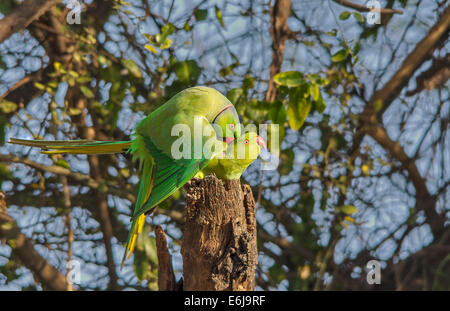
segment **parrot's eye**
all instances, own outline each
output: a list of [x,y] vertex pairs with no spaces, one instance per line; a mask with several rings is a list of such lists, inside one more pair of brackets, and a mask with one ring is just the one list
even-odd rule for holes
[[249,143],[249,140],[247,139],[246,139],[242,142],[246,145],[250,144]]
[[232,130],[236,129],[235,128],[235,124],[229,124],[229,128]]

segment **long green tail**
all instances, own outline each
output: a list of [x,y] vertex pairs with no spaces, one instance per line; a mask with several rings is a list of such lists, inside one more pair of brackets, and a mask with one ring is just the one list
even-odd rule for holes
[[[154,167],[155,164],[153,158],[146,147],[142,137],[137,135],[129,151],[133,154],[133,161],[139,161],[139,169],[141,172],[141,177],[139,191],[134,210],[133,215],[142,207],[149,197],[152,192],[155,172]],[[145,214],[141,214],[140,216],[132,220],[131,228],[130,230],[125,248],[125,252],[122,259],[121,268],[122,270],[126,259],[130,257],[134,250],[139,233],[141,232],[144,226],[146,217]]]
[[43,149],[42,153],[47,154],[111,154],[125,152],[128,150],[131,145],[132,141],[105,141],[83,140],[57,140],[53,141],[41,140],[27,140],[12,138],[8,143],[33,147],[37,147]]
[[[12,138],[8,143],[33,147],[37,147],[43,149],[42,153],[47,154],[110,154],[131,151],[133,154],[133,160],[141,159],[140,168],[142,171],[142,175],[139,192],[136,204],[135,211],[141,208],[144,203],[149,197],[152,190],[154,177],[152,173],[154,164],[152,159],[143,145],[136,149],[142,141],[138,138],[135,142],[135,147],[131,149],[132,141],[105,141],[83,140],[56,140],[52,141],[42,140],[27,140]],[[142,230],[145,223],[145,214],[142,214],[141,216],[133,220],[127,242],[125,254],[124,254],[121,267],[123,267],[125,259],[130,256],[133,252],[138,235]]]

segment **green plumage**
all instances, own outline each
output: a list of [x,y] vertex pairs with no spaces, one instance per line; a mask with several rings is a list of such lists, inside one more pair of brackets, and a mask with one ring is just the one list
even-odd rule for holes
[[260,154],[260,145],[258,141],[258,134],[251,132],[249,132],[244,134],[234,142],[228,146],[225,156],[221,158],[217,157],[208,162],[207,166],[202,169],[196,177],[201,177],[213,173],[220,179],[225,180],[239,179],[245,170]]
[[[112,142],[83,140],[71,141],[52,141],[11,139],[10,143],[42,148],[48,154],[58,153],[67,154],[108,154],[127,151],[133,154],[133,161],[139,161],[139,166],[141,173],[141,179],[138,196],[132,217],[132,223],[122,263],[133,251],[137,236],[141,231],[145,222],[145,214],[170,195],[198,173],[203,168],[218,154],[222,153],[225,145],[222,140],[227,141],[231,138],[238,138],[240,134],[239,118],[234,107],[229,100],[216,90],[206,87],[193,87],[180,92],[141,121],[137,126],[134,132],[132,141]],[[172,155],[172,147],[178,136],[173,130],[179,124],[190,129],[190,142],[198,141],[203,147],[212,140],[218,147],[209,154],[187,159],[175,159]],[[195,149],[195,143],[188,152],[193,156]],[[199,128],[200,132],[195,130]]]
[[[218,119],[227,124],[234,124],[237,130],[239,126],[239,119],[232,104],[220,93],[210,88],[202,87],[195,87],[180,92],[140,122],[136,127],[131,148],[134,157],[144,162],[151,162],[153,166],[151,182],[148,186],[141,183],[140,192],[145,193],[146,200],[137,202],[132,217],[132,224],[122,265],[127,255],[131,255],[134,248],[135,241],[144,224],[145,213],[151,210],[158,204],[172,194],[197,174],[199,170],[210,161],[204,157],[197,159],[173,159],[172,154],[172,146],[179,136],[171,134],[175,125],[184,125],[191,129],[190,141],[193,142],[200,134],[202,147],[209,139],[216,140],[217,136],[227,137],[223,133],[231,132],[221,127],[222,133],[216,133],[211,123]],[[201,133],[195,133],[195,128],[200,125]],[[231,136],[238,135],[237,131],[232,131]],[[196,124],[196,120],[201,120],[200,124]],[[193,145],[190,154],[194,154]],[[208,131],[210,135],[202,135]]]

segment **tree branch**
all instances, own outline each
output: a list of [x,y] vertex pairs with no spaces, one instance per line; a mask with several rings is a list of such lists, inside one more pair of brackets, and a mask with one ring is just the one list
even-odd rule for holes
[[[439,236],[443,228],[443,223],[435,209],[436,198],[431,196],[427,188],[425,180],[420,174],[415,163],[414,159],[409,158],[400,144],[391,139],[382,125],[380,125],[379,117],[388,107],[406,85],[414,73],[434,50],[439,43],[447,38],[450,25],[450,5],[440,17],[437,23],[433,26],[425,37],[406,58],[403,62],[400,68],[388,82],[379,90],[375,92],[370,100],[366,105],[360,117],[360,131],[353,147],[353,152],[358,149],[363,138],[367,134],[377,141],[392,157],[401,162],[404,169],[408,172],[416,190],[416,206],[424,210],[427,216],[433,224],[432,230],[435,237]],[[378,111],[375,108],[376,104],[381,101],[384,107]]]
[[[407,84],[414,73],[423,63],[426,59],[435,49],[439,43],[447,38],[450,26],[450,6],[448,6],[437,22],[430,30],[423,40],[419,42],[412,52],[404,60],[400,68],[384,86],[379,90],[375,92],[369,102],[366,106],[362,116],[370,122],[375,122],[374,118],[383,113],[388,107],[391,102],[399,95],[401,91]],[[374,109],[374,104],[380,101],[383,103],[383,107],[376,115]]]
[[273,78],[281,69],[285,47],[285,42],[289,33],[287,23],[287,21],[291,11],[291,0],[277,0],[274,6],[272,7],[269,1],[271,21],[270,32],[272,39],[272,62],[270,66],[270,74],[267,92],[266,93],[266,101],[273,102],[276,97],[276,86]]
[[[370,12],[372,9],[363,5],[353,3],[353,2],[346,0],[333,0],[335,3],[354,9],[361,12]],[[403,14],[403,10],[384,8],[380,8],[380,13],[383,14]]]
[[111,187],[95,180],[88,175],[82,174],[83,173],[74,172],[69,169],[56,165],[49,165],[49,166],[38,163],[28,159],[15,156],[11,155],[6,155],[0,154],[0,162],[11,163],[19,163],[24,164],[30,167],[40,171],[68,177],[68,178],[88,187],[97,190],[101,191],[127,199],[133,203],[135,202],[135,198],[132,194],[127,191],[122,191],[116,188]]
[[15,33],[26,28],[30,23],[37,19],[43,14],[54,6],[63,0],[25,0],[20,4],[8,15],[1,20],[0,21],[0,43]]
[[4,199],[4,195],[0,190],[0,238],[7,240],[8,245],[12,248],[12,252],[19,258],[25,267],[32,271],[37,279],[42,283],[43,287],[53,290],[64,291],[68,289],[68,284],[64,275],[51,265],[35,250],[32,242],[23,234],[21,232],[13,218],[8,215],[6,209],[7,207]]
[[432,196],[429,192],[426,183],[426,179],[421,176],[414,160],[407,155],[404,150],[398,142],[394,142],[388,135],[385,129],[380,126],[370,126],[367,133],[376,140],[378,144],[384,148],[392,157],[401,162],[402,166],[408,173],[410,179],[416,190],[416,208],[419,210],[424,210],[425,214],[429,220],[430,228],[437,239],[444,228],[445,217],[441,217],[435,210],[436,196]]
[[158,265],[158,286],[160,291],[173,291],[177,290],[177,286],[172,265],[172,261],[171,256],[169,252],[167,242],[164,231],[160,225],[157,225],[155,229],[156,245],[157,249]]
[[239,179],[223,182],[211,174],[202,179],[193,179],[186,184],[187,193],[186,198],[186,222],[181,250],[183,258],[183,290],[253,290],[255,286],[255,276],[257,260],[257,253],[255,205],[250,186],[246,185],[241,186]]

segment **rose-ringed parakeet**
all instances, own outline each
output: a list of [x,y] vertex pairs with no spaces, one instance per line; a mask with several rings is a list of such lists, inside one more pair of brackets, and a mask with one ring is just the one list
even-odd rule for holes
[[266,148],[266,144],[264,140],[254,132],[247,132],[242,135],[232,143],[227,146],[227,150],[223,156],[218,156],[211,160],[195,177],[201,178],[213,172],[219,179],[228,180],[239,179],[245,170],[260,154],[260,146]]
[[[93,141],[85,140],[63,141],[51,141],[11,139],[10,143],[42,148],[46,154],[109,154],[130,151],[133,156],[133,160],[138,161],[141,174],[140,186],[132,219],[132,223],[122,262],[122,267],[125,260],[133,251],[137,236],[141,231],[145,222],[145,214],[192,178],[214,158],[217,154],[222,153],[227,144],[240,137],[240,126],[238,114],[229,100],[219,92],[211,88],[205,87],[191,87],[180,92],[141,121],[135,129],[132,141]],[[190,147],[183,145],[183,149],[187,147],[189,157],[174,159],[172,147],[178,136],[172,130],[180,125],[190,130]],[[209,149],[210,153],[204,151],[203,147],[212,143],[215,147]]]

